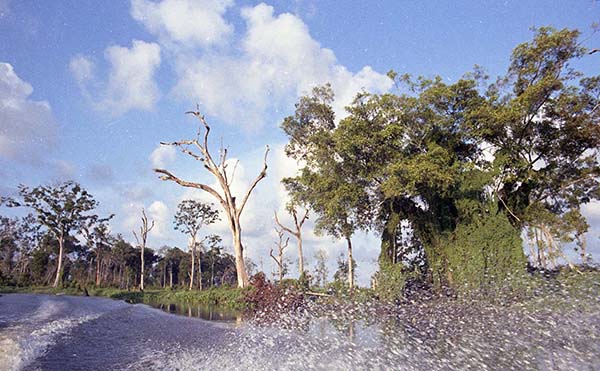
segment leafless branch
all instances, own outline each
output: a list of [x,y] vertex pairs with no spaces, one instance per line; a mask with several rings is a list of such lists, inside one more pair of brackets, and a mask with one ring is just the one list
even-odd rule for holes
[[270,148],[267,144],[264,156],[263,164],[263,168],[250,187],[246,193],[240,206],[237,210],[238,217],[240,215],[250,195],[256,186],[260,181],[266,177],[268,165],[267,164],[267,156],[269,152]]
[[281,229],[294,236],[297,236],[297,233],[291,229],[287,227],[280,222],[278,218],[277,212],[275,210],[274,214],[276,223]]
[[159,178],[166,181],[172,181],[182,186],[191,188],[195,188],[203,190],[217,198],[223,207],[227,207],[225,201],[218,192],[211,187],[204,184],[185,181],[179,178],[168,171],[164,169],[154,169],[155,172],[162,174]]

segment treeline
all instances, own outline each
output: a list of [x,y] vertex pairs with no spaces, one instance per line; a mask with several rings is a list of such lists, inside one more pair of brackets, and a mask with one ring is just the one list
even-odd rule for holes
[[235,258],[225,252],[219,237],[212,235],[196,243],[194,255],[177,247],[162,246],[156,249],[144,248],[142,261],[142,249],[139,244],[135,246],[126,241],[122,235],[111,235],[108,223],[113,216],[102,218],[93,212],[97,204],[93,197],[75,182],[66,182],[56,186],[40,186],[32,189],[20,185],[20,200],[4,198],[5,205],[12,207],[26,206],[33,212],[22,218],[0,217],[0,285],[30,286],[35,285],[55,285],[113,287],[124,289],[139,288],[143,277],[148,285],[158,287],[189,287],[196,288],[229,285],[236,285]]

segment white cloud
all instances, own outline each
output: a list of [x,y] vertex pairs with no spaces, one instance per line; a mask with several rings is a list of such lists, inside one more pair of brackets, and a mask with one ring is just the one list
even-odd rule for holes
[[141,23],[152,33],[158,36],[164,44],[173,42],[183,47],[189,47],[200,46],[207,47],[217,44],[223,44],[233,32],[233,27],[224,20],[223,16],[227,9],[234,4],[232,0],[165,0],[158,2],[143,0],[131,0],[131,14],[133,18]]
[[151,110],[159,96],[159,91],[154,79],[154,74],[160,63],[160,48],[158,44],[134,40],[131,48],[112,46],[106,49],[105,53],[106,59],[112,64],[105,98],[100,104],[101,109],[111,111],[115,115],[119,115],[131,109]]
[[157,239],[163,242],[169,241],[172,234],[171,221],[171,215],[168,207],[163,201],[157,200],[151,203],[148,207],[144,207],[144,203],[136,201],[132,201],[124,204],[121,213],[124,217],[120,229],[124,230],[124,234],[125,238],[133,242],[135,241],[133,231],[139,235],[139,232],[141,224],[142,210],[145,209],[149,225],[154,221],[154,226],[148,235],[153,238],[148,240],[148,247],[157,246]]
[[[160,45],[133,39],[131,48],[120,46],[110,46],[105,51],[105,57],[110,65],[107,83],[98,83],[97,78],[94,72],[95,66],[92,60],[85,56],[79,55],[71,59],[69,66],[71,72],[79,84],[84,96],[91,101],[96,109],[108,112],[113,116],[119,116],[130,110],[152,110],[160,95],[159,88],[154,80],[154,76],[161,62]],[[90,94],[90,83],[94,89],[101,87],[96,94]],[[93,96],[99,96],[95,100]]]
[[171,220],[171,215],[169,209],[165,203],[161,201],[154,201],[148,208],[148,218],[154,221],[155,225],[150,234],[153,236],[160,238],[166,238],[170,232]]
[[356,93],[363,89],[374,92],[385,92],[394,84],[386,75],[375,72],[368,65],[355,74],[351,72],[337,61],[333,51],[323,47],[311,37],[309,30],[300,18],[288,13],[274,15],[273,7],[263,4],[250,8],[244,8],[241,13],[247,28],[240,45],[229,53],[208,52],[199,58],[182,53],[178,55],[177,66],[179,82],[175,88],[176,94],[201,103],[208,114],[249,127],[256,127],[262,124],[265,116],[270,110],[289,109],[298,97],[310,91],[315,86],[331,82],[337,97],[334,109],[339,118],[345,115],[343,107],[349,104]]
[[95,66],[92,60],[88,57],[82,55],[78,55],[72,58],[69,64],[69,68],[71,72],[79,84],[82,84],[89,80],[93,78],[94,74],[94,68]]
[[0,156],[12,160],[34,163],[42,159],[41,157],[54,147],[56,139],[56,125],[49,102],[44,101],[34,101],[28,98],[33,91],[32,86],[18,77],[10,63],[0,63]]
[[156,149],[151,153],[150,158],[151,163],[153,168],[163,168],[174,161],[176,157],[177,152],[174,146],[170,146],[158,145]]

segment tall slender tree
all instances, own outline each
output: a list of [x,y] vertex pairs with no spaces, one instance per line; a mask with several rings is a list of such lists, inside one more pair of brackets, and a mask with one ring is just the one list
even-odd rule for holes
[[295,237],[297,245],[299,259],[298,263],[299,269],[299,274],[301,277],[304,273],[304,261],[302,233],[302,227],[309,216],[309,210],[305,209],[303,216],[299,218],[298,208],[295,204],[291,204],[287,206],[287,210],[293,218],[294,224],[294,229],[288,227],[282,224],[279,219],[276,211],[274,212],[276,224],[280,227],[280,229]]
[[81,231],[89,247],[94,249],[95,261],[96,265],[95,270],[95,285],[100,286],[101,281],[100,272],[100,268],[102,257],[101,258],[102,252],[109,244],[111,239],[108,221],[114,217],[112,213],[109,217],[101,218],[96,215],[93,216],[83,224]]
[[154,228],[155,224],[153,219],[149,224],[147,216],[144,209],[142,209],[141,225],[139,228],[139,235],[134,229],[133,234],[140,249],[141,262],[140,275],[140,290],[143,291],[144,289],[145,265],[145,253],[148,233]]
[[[190,240],[191,261],[190,282],[189,290],[193,289],[194,282],[196,254],[197,246],[202,244],[208,237],[201,241],[197,241],[199,230],[203,227],[211,224],[219,220],[219,212],[213,208],[214,204],[208,204],[194,200],[184,200],[178,204],[178,209],[175,215],[174,228],[189,236]],[[199,272],[198,283],[199,289],[202,290],[202,282],[201,257],[198,253],[198,268]]]
[[269,254],[271,258],[275,261],[277,268],[278,275],[278,279],[281,284],[283,278],[287,271],[287,264],[284,258],[284,251],[287,247],[289,242],[289,237],[284,240],[284,230],[280,228],[275,228],[278,238],[277,242],[275,242],[277,249],[277,255],[273,255],[273,248],[271,248]]
[[168,145],[177,147],[185,154],[202,163],[203,167],[216,178],[222,193],[210,186],[202,183],[188,181],[181,179],[166,169],[153,169],[160,175],[160,179],[167,181],[172,181],[184,187],[196,188],[207,192],[217,200],[225,212],[232,236],[238,282],[238,287],[246,287],[248,283],[248,274],[244,261],[244,248],[242,242],[242,228],[240,220],[245,206],[251,194],[259,182],[267,176],[267,156],[270,148],[267,146],[264,157],[262,169],[238,203],[237,198],[231,193],[231,188],[238,162],[233,166],[232,172],[228,173],[227,148],[221,148],[217,163],[213,158],[210,151],[208,142],[210,127],[202,114],[198,110],[188,113],[194,115],[202,124],[195,139],[166,143],[161,141],[161,145]]

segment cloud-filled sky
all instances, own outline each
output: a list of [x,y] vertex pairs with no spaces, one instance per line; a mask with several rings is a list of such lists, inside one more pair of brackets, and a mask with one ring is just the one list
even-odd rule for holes
[[[589,0],[557,1],[396,1],[275,0],[265,3],[249,1],[215,0],[47,1],[0,0],[0,194],[14,194],[19,183],[34,185],[72,178],[82,184],[100,201],[102,213],[116,213],[111,229],[130,240],[143,207],[156,222],[149,245],[186,246],[186,238],[171,227],[177,203],[189,197],[212,201],[207,195],[160,181],[152,171],[153,166],[167,167],[186,179],[214,183],[198,164],[172,149],[159,146],[159,142],[187,139],[195,135],[198,122],[182,113],[198,105],[212,126],[211,136],[214,152],[221,143],[229,147],[230,161],[240,160],[232,187],[240,197],[259,172],[265,145],[270,145],[268,177],[256,188],[242,218],[247,254],[268,273],[272,268],[268,253],[275,242],[273,211],[278,210],[284,223],[291,220],[283,216],[286,195],[279,179],[293,175],[297,164],[284,156],[285,137],[278,127],[284,117],[293,113],[295,101],[314,86],[330,82],[336,93],[335,110],[338,118],[344,116],[344,108],[358,91],[385,92],[393,85],[384,74],[392,68],[400,73],[439,75],[451,83],[478,63],[493,77],[505,72],[512,47],[531,38],[530,27],[548,25],[581,29],[585,47],[600,47],[600,35],[592,32],[591,24],[600,20],[600,3]],[[375,269],[379,245],[375,235],[359,234],[354,242],[360,284],[367,285]],[[310,222],[305,231],[305,260],[312,269],[316,250],[327,250],[332,274],[337,256],[344,251],[344,243],[313,234]],[[596,260],[600,259],[600,206],[596,203],[583,207],[592,227],[587,239]],[[599,73],[600,59],[589,57],[576,66],[589,75]],[[218,232],[229,242],[227,226],[221,221],[205,233]],[[293,262],[297,256],[292,243],[286,252]]]

